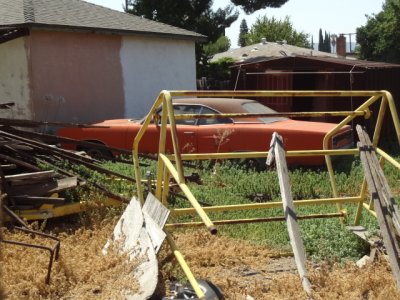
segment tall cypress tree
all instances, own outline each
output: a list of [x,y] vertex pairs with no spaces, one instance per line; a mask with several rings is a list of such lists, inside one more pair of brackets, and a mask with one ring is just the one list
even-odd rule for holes
[[242,19],[240,26],[240,29],[238,41],[238,46],[242,47],[246,46],[246,36],[248,33],[248,28],[247,23],[245,19]]
[[330,53],[331,51],[330,39],[330,35],[325,31],[324,39],[323,42],[324,46],[322,51]]
[[319,32],[319,38],[318,47],[318,51],[324,51],[324,42],[322,33],[322,29],[320,27]]

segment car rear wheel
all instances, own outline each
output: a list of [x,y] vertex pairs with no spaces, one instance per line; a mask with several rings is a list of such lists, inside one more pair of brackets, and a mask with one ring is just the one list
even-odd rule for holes
[[[89,146],[83,146],[78,149],[86,152],[87,154],[88,155],[94,159],[99,160],[109,160],[113,159],[113,154],[109,151],[104,149],[96,148],[96,146],[91,147]],[[97,141],[86,141],[84,142],[89,142],[95,144],[101,145],[102,146],[106,146],[102,143]]]
[[262,171],[266,169],[265,160],[264,158],[243,158],[245,159],[240,159],[236,160],[236,164],[243,168],[250,170],[258,171]]
[[94,159],[99,160],[109,160],[113,158],[113,157],[110,151],[100,149],[92,148],[87,148],[89,149],[84,149],[84,150],[88,155]]

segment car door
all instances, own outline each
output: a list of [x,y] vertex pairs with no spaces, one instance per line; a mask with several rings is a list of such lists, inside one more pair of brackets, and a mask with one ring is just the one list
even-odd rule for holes
[[[214,117],[216,118],[199,118],[197,121],[198,128],[197,129],[197,135],[198,153],[214,153],[229,152],[232,150],[230,141],[233,139],[236,134],[233,120],[230,118]],[[200,114],[218,114],[220,113],[206,106],[202,106]]]
[[[197,142],[196,133],[197,131],[196,120],[192,118],[193,119],[180,119],[176,120],[176,124],[178,140],[181,152],[184,153],[192,153],[197,152]],[[161,127],[159,121],[156,123],[152,122],[148,127],[139,145],[139,152],[144,153],[158,153]],[[174,104],[174,115],[195,114],[199,114],[200,110],[200,105],[180,104]],[[165,147],[167,153],[173,153],[173,145],[171,135],[170,125],[168,123],[167,127],[166,148]],[[135,136],[137,132],[133,130],[130,136]],[[161,114],[161,109],[156,113]]]
[[[198,132],[197,120],[193,118],[189,118],[187,119],[176,119],[176,124],[177,132],[180,148],[182,153],[197,153],[198,149],[197,131]],[[200,114],[201,110],[201,105],[185,104],[174,104],[174,115]]]

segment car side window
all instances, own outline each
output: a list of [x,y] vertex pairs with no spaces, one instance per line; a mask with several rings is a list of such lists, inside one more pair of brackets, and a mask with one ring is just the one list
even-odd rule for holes
[[[222,124],[226,124],[233,123],[233,120],[230,118],[217,117],[215,118],[199,118],[197,122],[197,125],[209,125]],[[218,114],[220,113],[216,111],[207,107],[203,106],[201,112],[199,113],[204,114]]]
[[[177,104],[175,105],[174,106],[174,114],[176,115],[181,114],[179,115],[188,114],[199,114],[201,109],[201,106],[197,105],[189,105],[181,104]],[[196,121],[196,119],[192,118],[190,119],[184,119],[176,120],[176,124],[187,125],[195,125]]]

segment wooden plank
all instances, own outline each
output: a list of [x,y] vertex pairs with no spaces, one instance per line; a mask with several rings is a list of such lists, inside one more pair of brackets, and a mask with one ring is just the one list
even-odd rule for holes
[[357,126],[357,132],[363,145],[367,146],[369,149],[368,155],[370,163],[370,168],[374,177],[375,186],[378,190],[382,191],[383,199],[385,201],[392,218],[393,224],[396,227],[397,233],[400,237],[400,211],[396,202],[391,192],[390,186],[387,181],[377,157],[375,150],[373,147],[368,135],[362,128],[361,126]]
[[143,211],[145,212],[157,223],[159,227],[163,228],[167,220],[170,213],[170,212],[155,196],[151,193],[149,193],[143,206]]
[[170,213],[170,212],[153,194],[149,193],[144,204],[143,209],[142,208],[145,221],[145,226],[151,240],[156,253],[158,252],[162,244],[166,237],[166,235],[163,229],[164,226]]
[[[270,151],[268,152],[273,152],[274,157],[275,158],[278,175],[279,183],[282,199],[283,208],[288,230],[290,241],[292,247],[297,268],[300,276],[304,291],[310,296],[312,292],[311,284],[308,278],[305,263],[306,259],[304,245],[300,235],[300,229],[297,221],[297,217],[293,201],[291,190],[291,186],[289,178],[287,164],[282,139],[275,131],[272,137]],[[271,155],[267,160],[270,164],[274,158]]]
[[17,166],[14,164],[4,164],[0,166],[2,168],[0,169],[7,170],[11,170],[16,169]]
[[11,182],[16,182],[25,180],[29,180],[32,181],[45,179],[52,178],[55,174],[56,173],[52,170],[48,170],[50,171],[45,171],[29,173],[16,174],[12,175],[6,175],[4,176],[6,181]]
[[76,155],[66,150],[58,148],[53,147],[46,144],[31,140],[15,135],[9,133],[4,131],[0,131],[0,136],[6,136],[4,137],[15,139],[24,143],[34,148],[39,151],[44,151],[50,154],[59,156],[76,164],[81,164],[91,169],[107,175],[114,176],[125,179],[131,182],[136,182],[134,178],[129,176],[124,175],[116,172],[111,171],[95,164],[92,162],[96,162],[93,159],[84,157],[82,156]]
[[365,227],[361,226],[346,226],[346,230],[347,229],[356,235],[370,244],[370,246],[374,247],[381,239],[376,236],[371,236],[371,235]]
[[65,198],[47,197],[40,197],[24,195],[20,195],[18,196],[14,196],[12,197],[16,202],[17,205],[30,204],[36,204],[34,205],[41,204],[50,204],[61,205],[65,203]]
[[[38,167],[34,165],[20,159],[15,158],[8,155],[0,154],[0,158],[4,160],[9,162],[14,163],[19,166],[21,166],[33,171],[38,171],[42,170]],[[32,158],[30,155],[29,158]],[[29,156],[27,155],[25,154],[25,156]]]
[[389,258],[389,262],[398,288],[400,288],[400,248],[394,233],[394,227],[392,217],[389,213],[388,204],[390,204],[385,199],[382,189],[381,178],[379,178],[377,171],[380,167],[377,157],[372,155],[374,152],[370,139],[364,130],[358,125],[356,128],[360,141],[358,145],[360,153],[360,157],[364,170],[369,192],[374,203],[374,208],[376,213],[382,236]]
[[33,196],[49,196],[54,193],[58,192],[77,186],[77,177],[68,177],[63,179],[47,181],[48,182],[38,184],[30,185],[22,185],[18,186],[10,187],[8,192],[10,196],[26,195]]
[[368,135],[359,125],[357,131],[360,139],[361,145],[368,155],[366,157],[369,163],[368,165],[370,172],[366,176],[372,175],[372,179],[374,182],[375,189],[381,192],[381,199],[384,200],[387,210],[391,217],[391,220],[398,236],[400,237],[400,212],[397,204],[391,192],[391,190],[379,162],[374,148],[373,147]]

